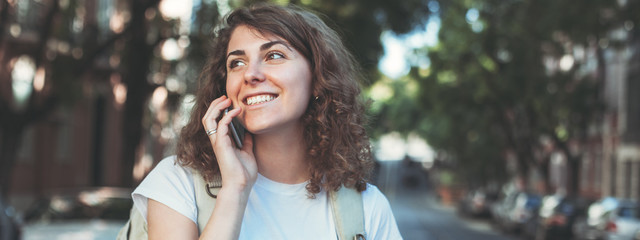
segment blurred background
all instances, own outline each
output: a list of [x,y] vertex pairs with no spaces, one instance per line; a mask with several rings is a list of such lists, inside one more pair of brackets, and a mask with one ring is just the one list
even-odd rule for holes
[[[365,70],[363,84],[371,118],[368,126],[377,163],[372,181],[387,195],[404,239],[640,239],[640,62],[640,0],[324,0],[276,0],[278,4],[294,3],[316,11],[338,31]],[[0,0],[0,239],[113,239],[131,209],[129,193],[164,156],[172,155],[178,134],[187,119],[215,25],[232,9],[259,1],[241,0]]]

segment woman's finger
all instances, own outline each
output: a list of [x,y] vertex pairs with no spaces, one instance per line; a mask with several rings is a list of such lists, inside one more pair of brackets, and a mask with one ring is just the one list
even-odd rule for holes
[[217,106],[226,100],[227,100],[226,96],[222,96],[214,100],[208,105],[207,110],[204,115],[203,118],[204,121],[204,118],[212,115],[213,114],[217,114],[219,113],[215,110],[220,109]]
[[229,131],[228,126],[229,128],[230,123],[233,119],[235,117],[239,114],[241,110],[239,109],[232,109],[225,113],[222,111],[223,116],[222,117],[218,123],[218,128],[219,128],[217,132],[221,134],[221,136],[227,135]]
[[218,124],[216,122],[220,115],[222,110],[230,106],[230,100],[226,99],[226,97],[222,97],[213,101],[210,105],[202,119],[202,122],[204,129],[210,137],[217,131]]

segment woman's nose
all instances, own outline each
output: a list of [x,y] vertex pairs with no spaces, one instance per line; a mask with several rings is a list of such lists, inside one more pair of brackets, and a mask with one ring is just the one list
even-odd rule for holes
[[245,82],[251,84],[261,82],[265,80],[265,76],[261,66],[259,63],[252,63],[254,64],[249,64],[244,74],[244,78]]

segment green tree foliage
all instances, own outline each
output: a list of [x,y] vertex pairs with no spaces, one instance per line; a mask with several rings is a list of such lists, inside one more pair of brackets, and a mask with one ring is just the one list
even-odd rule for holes
[[413,78],[407,77],[403,77],[399,79],[391,79],[384,76],[371,86],[365,94],[371,98],[370,106],[368,110],[369,114],[372,118],[370,124],[370,133],[373,138],[377,138],[386,133],[397,131],[405,136],[415,130],[419,122],[415,121],[425,117],[419,106],[418,99],[418,84]]
[[[587,137],[589,126],[598,123],[598,115],[602,110],[602,85],[605,72],[603,50],[625,43],[612,37],[610,32],[617,30],[627,31],[623,25],[639,25],[637,14],[633,15],[631,9],[640,9],[637,1],[630,1],[620,6],[619,1],[511,0],[453,0],[440,2],[441,29],[438,36],[439,42],[435,47],[417,50],[416,55],[429,58],[431,64],[426,75],[423,70],[415,68],[410,75],[420,82],[420,105],[426,116],[420,126],[420,131],[436,149],[443,149],[454,156],[464,174],[469,175],[469,171],[480,171],[480,176],[489,174],[486,168],[468,169],[478,166],[505,166],[505,150],[514,152],[517,157],[517,171],[526,181],[530,168],[542,168],[541,173],[545,173],[545,156],[536,155],[542,148],[540,138],[548,138],[567,155],[573,172],[579,168],[580,154],[569,150],[569,141],[581,142]],[[572,190],[577,189],[576,172],[569,174],[574,177]]]

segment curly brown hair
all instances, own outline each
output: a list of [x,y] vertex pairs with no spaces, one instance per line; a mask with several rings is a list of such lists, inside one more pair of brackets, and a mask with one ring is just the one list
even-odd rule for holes
[[178,164],[196,169],[209,181],[219,174],[219,168],[207,136],[200,121],[212,100],[224,94],[226,86],[226,53],[232,32],[239,26],[247,26],[262,33],[274,34],[284,39],[309,60],[312,74],[311,91],[315,97],[310,102],[302,119],[305,128],[304,136],[310,161],[310,181],[306,188],[311,197],[323,190],[338,190],[342,185],[364,191],[372,166],[370,143],[364,127],[366,120],[364,103],[360,97],[361,88],[358,81],[361,77],[358,66],[336,32],[329,27],[315,14],[296,6],[281,6],[269,4],[262,4],[235,10],[228,15],[214,38],[212,52],[200,77],[200,83],[189,123],[182,130],[177,148]]

